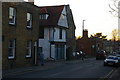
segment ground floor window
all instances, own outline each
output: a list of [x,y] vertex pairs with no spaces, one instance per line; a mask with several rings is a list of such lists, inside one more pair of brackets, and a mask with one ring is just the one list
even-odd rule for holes
[[32,42],[33,41],[29,40],[28,39],[27,44],[26,51],[27,49],[26,57],[31,57],[32,51]]
[[9,40],[9,45],[8,49],[9,47],[8,52],[8,59],[14,59],[15,57],[15,49],[16,45],[15,47],[16,40],[14,38],[13,40]]
[[57,60],[62,59],[66,58],[65,57],[65,45],[63,44],[56,44],[55,47],[55,56]]

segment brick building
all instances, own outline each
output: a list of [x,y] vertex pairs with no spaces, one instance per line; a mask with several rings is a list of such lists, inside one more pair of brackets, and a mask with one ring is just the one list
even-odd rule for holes
[[87,54],[85,55],[87,56],[92,56],[93,55],[92,52],[91,41],[89,37],[88,39],[88,30],[84,29],[83,31],[83,35],[82,38],[81,38],[77,40],[76,41],[76,51],[79,51],[77,52],[82,51]]
[[36,51],[35,43],[38,39],[39,31],[38,33],[39,27],[39,10],[37,6],[33,5],[33,2],[29,3],[31,2],[3,2],[2,5],[2,65],[3,69],[10,69],[20,67],[30,66],[36,64],[36,59],[35,55]]

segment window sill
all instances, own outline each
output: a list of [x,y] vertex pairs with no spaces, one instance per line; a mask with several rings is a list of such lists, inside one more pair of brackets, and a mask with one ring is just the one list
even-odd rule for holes
[[30,26],[25,27],[28,29],[32,29],[32,27]]
[[31,55],[26,55],[26,58],[31,58]]
[[12,56],[8,56],[8,59],[14,59],[16,57]]
[[15,25],[15,23],[9,23],[9,25]]

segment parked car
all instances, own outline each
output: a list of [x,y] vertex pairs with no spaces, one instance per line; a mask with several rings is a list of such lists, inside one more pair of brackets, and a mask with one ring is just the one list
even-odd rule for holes
[[119,62],[120,64],[120,54],[115,55],[118,57]]
[[103,59],[107,58],[106,57],[106,54],[104,50],[100,50],[102,51],[98,51],[98,53],[96,55],[96,60]]
[[73,57],[78,56],[80,55],[80,53],[76,51],[77,52],[73,52],[72,56],[75,56]]
[[119,61],[117,56],[109,55],[104,61],[104,66],[110,65],[108,66],[114,66],[118,67],[119,65]]
[[117,56],[120,61],[120,54],[115,55]]

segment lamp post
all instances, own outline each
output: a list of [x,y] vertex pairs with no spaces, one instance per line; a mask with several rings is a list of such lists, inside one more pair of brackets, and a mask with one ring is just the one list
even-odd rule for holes
[[84,22],[87,20],[83,20],[82,26],[82,30],[84,30]]

